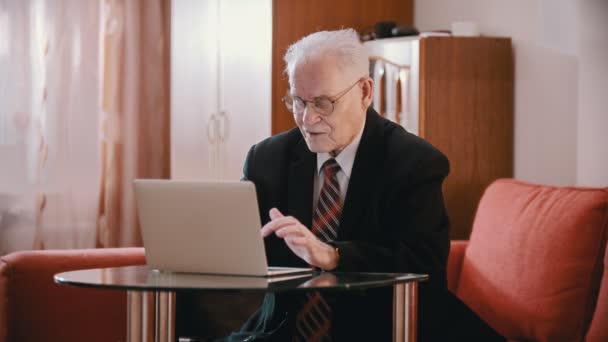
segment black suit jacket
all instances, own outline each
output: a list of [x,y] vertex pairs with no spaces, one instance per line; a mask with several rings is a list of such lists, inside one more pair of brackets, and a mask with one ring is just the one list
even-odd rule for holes
[[[379,116],[372,108],[366,113],[366,123],[353,165],[335,246],[339,248],[340,260],[336,272],[409,272],[430,274],[429,282],[421,287],[419,304],[429,308],[420,311],[420,320],[428,321],[433,311],[425,303],[431,288],[446,289],[446,264],[449,251],[448,222],[442,192],[442,183],[449,171],[449,163],[444,155],[424,140],[405,131],[402,127]],[[298,129],[292,130],[269,138],[253,146],[248,154],[244,169],[244,178],[255,183],[263,225],[269,221],[269,210],[276,206],[283,214],[293,216],[306,226],[311,227],[313,207],[313,184],[316,167],[316,154],[310,151]],[[332,333],[336,340],[390,340],[392,331],[392,288],[385,288],[329,296],[333,312]],[[243,331],[272,332],[258,336],[270,336],[278,340],[288,340],[294,325],[294,314],[299,310],[292,295],[268,295],[258,313],[244,326]],[[291,252],[283,240],[271,235],[265,241],[269,264],[273,266],[307,266],[304,261]]]

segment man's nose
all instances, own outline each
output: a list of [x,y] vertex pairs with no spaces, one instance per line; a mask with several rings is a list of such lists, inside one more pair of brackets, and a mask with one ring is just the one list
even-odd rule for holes
[[320,119],[320,115],[314,108],[314,106],[307,104],[304,110],[303,115],[303,122],[308,125],[311,125],[317,123]]

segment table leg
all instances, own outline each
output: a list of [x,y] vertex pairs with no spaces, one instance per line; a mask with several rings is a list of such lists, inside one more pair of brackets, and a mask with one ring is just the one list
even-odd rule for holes
[[142,293],[142,304],[141,308],[142,324],[141,333],[142,331],[142,337],[141,341],[150,342],[159,342],[155,337],[155,316],[156,306],[155,297],[156,291],[147,291]]
[[408,283],[402,283],[394,285],[393,304],[393,341],[404,342],[402,341],[413,342],[417,340],[417,311],[418,289],[418,282],[410,282]]
[[157,335],[160,341],[164,341],[171,342],[175,341],[175,293],[173,292],[161,291],[163,292],[158,293],[158,300],[159,304],[157,307],[160,324],[157,324]]
[[127,341],[131,342],[138,341],[142,341],[142,337],[141,333],[142,329],[142,311],[141,313],[142,305],[142,296],[141,292],[135,291],[127,291]]
[[163,291],[127,291],[127,341],[132,342],[171,342],[175,341],[175,292]]

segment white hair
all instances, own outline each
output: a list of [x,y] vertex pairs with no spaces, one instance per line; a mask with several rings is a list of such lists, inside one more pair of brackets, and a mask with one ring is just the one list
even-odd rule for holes
[[288,49],[284,57],[286,64],[285,72],[288,77],[290,85],[292,84],[293,74],[296,66],[301,63],[307,60],[314,60],[321,57],[330,56],[337,58],[338,67],[345,73],[352,74],[352,78],[367,76],[369,75],[369,56],[367,51],[360,41],[357,33],[353,28],[333,31],[321,31],[313,33],[292,44]]

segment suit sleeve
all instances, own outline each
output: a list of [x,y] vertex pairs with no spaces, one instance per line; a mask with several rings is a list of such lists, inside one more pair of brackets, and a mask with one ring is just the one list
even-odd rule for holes
[[429,274],[431,281],[445,283],[447,258],[449,251],[449,225],[442,192],[442,184],[449,171],[449,163],[443,154],[436,154],[420,163],[410,175],[403,177],[404,181],[395,185],[387,197],[386,205],[378,209],[378,223],[381,227],[360,227],[361,230],[377,232],[372,238],[363,240],[337,241],[331,243],[339,249],[340,259],[336,271],[353,272],[408,272]]
[[243,181],[252,181],[253,178],[251,174],[250,169],[252,168],[254,156],[255,146],[254,144],[249,150],[246,157],[243,168],[243,174],[240,180]]

